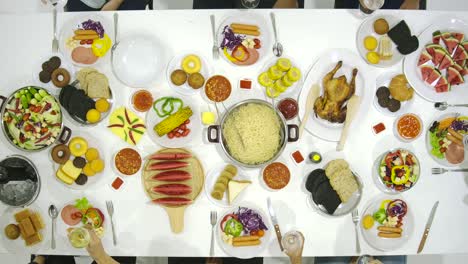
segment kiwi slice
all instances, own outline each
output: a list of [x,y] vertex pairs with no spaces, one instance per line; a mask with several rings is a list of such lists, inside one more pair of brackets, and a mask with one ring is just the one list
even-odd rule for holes
[[268,77],[273,80],[277,80],[281,78],[283,74],[283,73],[279,68],[278,66],[274,65],[275,66],[271,66],[268,71]]
[[289,59],[285,58],[282,58],[278,59],[276,64],[280,70],[284,72],[288,71],[291,67],[291,61]]

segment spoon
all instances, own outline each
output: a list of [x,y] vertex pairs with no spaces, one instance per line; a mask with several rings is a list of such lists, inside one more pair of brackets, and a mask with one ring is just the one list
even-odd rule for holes
[[442,111],[446,110],[449,107],[468,107],[468,104],[449,104],[446,102],[436,102],[434,105],[434,107],[438,110]]
[[111,49],[112,53],[113,53],[116,48],[118,44],[118,13],[116,12],[113,17],[114,21],[114,43]]
[[281,43],[279,43],[278,38],[276,23],[276,20],[274,12],[270,13],[272,23],[274,31],[275,42],[273,46],[273,52],[275,56],[279,57],[282,55],[283,51],[283,47]]
[[55,233],[56,224],[56,220],[58,216],[58,211],[55,205],[51,204],[48,211],[50,218],[51,216],[52,222],[52,233],[51,244],[51,248],[54,249],[56,248]]

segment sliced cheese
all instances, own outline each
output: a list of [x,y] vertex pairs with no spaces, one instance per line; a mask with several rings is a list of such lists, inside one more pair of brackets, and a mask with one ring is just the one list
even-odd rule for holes
[[242,191],[252,183],[251,181],[245,180],[230,180],[228,184],[228,196],[229,204],[232,204],[233,202]]
[[70,160],[69,160],[61,167],[61,171],[67,175],[69,177],[73,179],[73,181],[76,180],[82,171],[83,170],[74,166],[72,161]]
[[56,177],[63,182],[69,185],[73,184],[74,180],[62,171],[61,168],[56,172]]

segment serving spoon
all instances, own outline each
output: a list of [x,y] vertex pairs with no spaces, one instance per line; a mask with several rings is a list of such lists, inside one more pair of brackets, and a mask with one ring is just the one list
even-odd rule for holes
[[442,111],[446,110],[449,107],[468,107],[468,104],[449,104],[446,102],[436,102],[434,105],[434,107],[438,110]]
[[275,14],[273,12],[271,13],[270,14],[272,23],[274,31],[275,42],[273,46],[273,52],[275,56],[279,57],[282,55],[283,51],[283,47],[281,43],[279,43],[278,38],[276,22]]
[[55,234],[56,224],[56,220],[58,216],[58,210],[54,204],[50,205],[48,212],[52,220],[52,232],[51,245],[51,249],[55,249],[56,247]]

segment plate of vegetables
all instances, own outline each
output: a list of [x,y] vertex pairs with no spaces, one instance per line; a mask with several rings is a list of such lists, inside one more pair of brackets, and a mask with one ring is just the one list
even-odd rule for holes
[[414,217],[407,203],[402,197],[386,196],[379,196],[368,204],[361,219],[360,227],[364,238],[369,245],[376,249],[383,251],[391,251],[402,247],[407,242],[414,232]]
[[201,129],[201,125],[200,114],[197,106],[191,103],[191,100],[178,95],[179,96],[165,96],[155,97],[156,99],[153,103],[153,108],[148,111],[146,117],[146,125],[149,129],[149,135],[153,142],[167,148],[176,148],[185,147],[197,143],[197,139]]
[[377,158],[375,165],[376,177],[374,177],[379,188],[386,193],[393,194],[404,192],[412,188],[418,181],[420,174],[420,164],[415,154],[405,149],[400,148],[385,152]]
[[43,150],[57,141],[65,143],[71,135],[71,130],[63,125],[62,112],[60,106],[54,97],[46,90],[42,88],[34,86],[28,86],[16,90],[8,99],[2,96],[0,98],[2,101],[2,109],[3,131],[5,136],[12,145],[21,150],[28,151],[36,151]]
[[248,207],[242,206],[238,207],[238,209],[230,209],[224,213],[218,222],[216,230],[219,244],[226,254],[237,258],[246,259],[258,256],[266,247],[271,235],[268,226],[267,219],[264,213],[259,209],[249,205]]
[[88,229],[92,228],[98,237],[103,238],[106,230],[106,219],[104,215],[103,210],[90,203],[86,196],[65,204],[64,206],[60,211],[59,221],[57,221],[57,230],[61,237],[69,241],[71,246],[75,248],[85,248],[88,244],[90,240]]
[[426,145],[430,156],[438,163],[443,166],[459,166],[466,163],[467,159],[465,157],[467,153],[463,143],[463,138],[468,135],[468,115],[464,115],[457,113],[447,113],[435,118],[430,124],[428,132],[427,130]]

